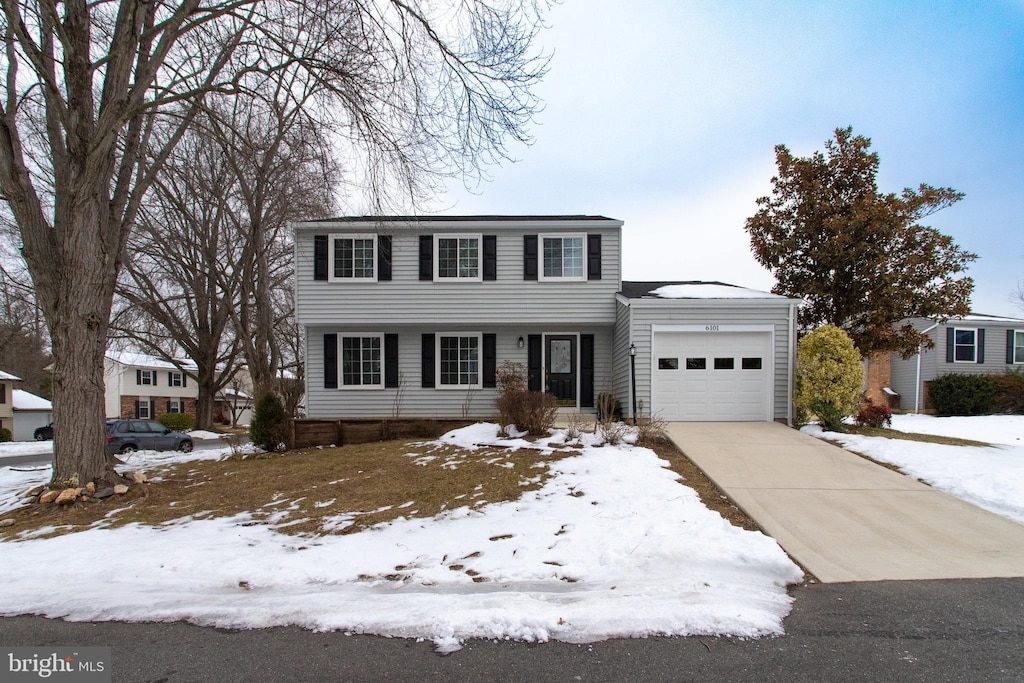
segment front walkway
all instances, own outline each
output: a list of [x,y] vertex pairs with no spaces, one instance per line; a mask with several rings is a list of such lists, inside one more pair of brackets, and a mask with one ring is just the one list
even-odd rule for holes
[[669,423],[667,432],[675,444],[796,560],[823,582],[1006,577],[1024,577],[1024,525],[1018,524],[863,459],[840,448],[777,423]]

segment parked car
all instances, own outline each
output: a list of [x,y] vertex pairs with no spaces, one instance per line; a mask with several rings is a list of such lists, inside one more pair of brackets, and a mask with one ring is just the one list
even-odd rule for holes
[[140,450],[178,450],[189,453],[193,448],[193,440],[188,434],[171,430],[157,421],[136,419],[116,419],[107,421],[107,449],[113,454],[125,454]]
[[44,426],[37,428],[34,432],[34,439],[38,441],[49,440],[53,440],[53,424],[52,422]]

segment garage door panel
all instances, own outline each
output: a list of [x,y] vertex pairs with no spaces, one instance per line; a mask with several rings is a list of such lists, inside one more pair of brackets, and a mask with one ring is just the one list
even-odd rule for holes
[[[768,333],[750,332],[695,333],[686,332],[660,332],[655,334],[652,368],[652,410],[667,420],[704,421],[759,421],[768,419],[770,380],[769,374],[771,337]],[[661,358],[676,359],[658,362]]]

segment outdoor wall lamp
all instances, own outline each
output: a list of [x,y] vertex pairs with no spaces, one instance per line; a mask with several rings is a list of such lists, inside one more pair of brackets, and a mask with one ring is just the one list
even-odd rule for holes
[[517,345],[519,349],[523,349],[525,345],[525,342],[523,336],[519,336],[517,343]]

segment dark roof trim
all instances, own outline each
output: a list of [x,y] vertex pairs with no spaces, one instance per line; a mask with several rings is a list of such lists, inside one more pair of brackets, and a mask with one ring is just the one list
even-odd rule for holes
[[679,285],[716,285],[730,287],[741,288],[731,284],[718,281],[659,281],[655,282],[649,281],[622,281],[622,288],[620,293],[624,296],[631,299],[637,299],[649,296],[651,292],[664,286]]
[[604,221],[615,220],[602,216],[576,215],[460,215],[456,216],[438,215],[412,216],[369,215],[371,216],[345,216],[297,221],[301,223],[359,223],[366,222],[389,223],[466,222],[510,222],[533,221]]

